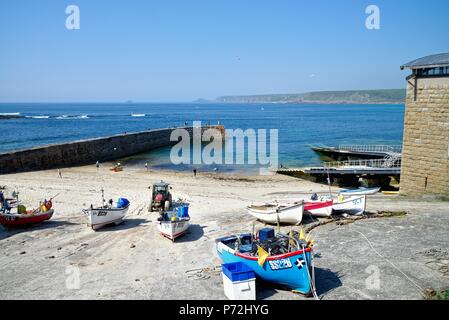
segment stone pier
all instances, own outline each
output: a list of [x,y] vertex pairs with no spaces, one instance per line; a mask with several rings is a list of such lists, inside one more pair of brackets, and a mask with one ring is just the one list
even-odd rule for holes
[[[0,174],[4,174],[76,166],[90,164],[94,164],[98,161],[102,162],[114,160],[162,147],[173,145],[178,141],[171,141],[170,138],[172,131],[178,128],[165,128],[133,133],[120,134],[112,136],[57,144],[22,150],[3,153],[0,154]],[[208,127],[202,127],[202,131],[212,128],[219,130],[223,135],[225,130],[223,126],[212,126]],[[192,138],[193,127],[185,127],[189,132]]]

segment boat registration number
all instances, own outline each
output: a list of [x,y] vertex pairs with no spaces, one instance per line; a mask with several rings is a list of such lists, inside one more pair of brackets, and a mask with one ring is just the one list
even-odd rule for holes
[[99,211],[97,215],[98,216],[106,216],[107,215],[107,211]]
[[10,216],[6,215],[5,217],[4,215],[4,219],[7,221],[13,221],[17,220],[16,217],[12,216]]
[[279,259],[281,260],[269,261],[268,260],[271,269],[274,270],[279,270],[292,268],[292,264],[290,260],[288,259]]

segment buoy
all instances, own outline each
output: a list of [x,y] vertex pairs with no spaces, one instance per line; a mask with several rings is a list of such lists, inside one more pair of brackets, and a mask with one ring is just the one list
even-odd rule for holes
[[28,211],[26,211],[26,207],[23,205],[18,205],[17,210],[18,208],[18,213],[20,214],[24,214]]

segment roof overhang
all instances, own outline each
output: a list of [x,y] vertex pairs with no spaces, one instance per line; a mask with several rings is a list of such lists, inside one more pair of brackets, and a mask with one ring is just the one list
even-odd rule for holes
[[417,59],[405,64],[400,67],[401,70],[408,69],[413,69],[411,70],[418,69],[434,68],[443,67],[448,67],[449,65],[449,53],[445,53],[441,54],[438,54],[432,55]]

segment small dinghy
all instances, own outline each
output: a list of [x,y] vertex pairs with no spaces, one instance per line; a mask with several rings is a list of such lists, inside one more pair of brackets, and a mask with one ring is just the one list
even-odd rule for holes
[[301,223],[303,217],[303,213],[304,207],[303,202],[299,202],[292,204],[278,204],[278,203],[259,205],[252,205],[247,207],[247,212],[257,219],[266,223],[271,224],[284,223],[297,225]]
[[174,242],[176,238],[177,238],[185,234],[188,229],[190,225],[190,218],[188,214],[188,205],[177,207],[177,210],[164,212],[161,213],[157,221],[157,227],[159,232],[164,236]]
[[352,196],[346,198],[340,195],[333,200],[333,214],[344,214],[357,215],[361,215],[365,212],[366,208],[366,195],[360,196]]
[[266,281],[283,285],[298,293],[309,295],[313,292],[315,287],[313,253],[312,244],[305,240],[301,240],[298,234],[293,235],[275,234],[274,230],[270,228],[266,228],[259,231],[258,237],[255,237],[251,234],[234,235],[216,239],[216,249],[219,257],[225,263],[229,263],[242,262],[254,271],[258,277]]
[[378,194],[381,188],[358,188],[360,189],[348,190],[350,189],[341,190],[340,193],[341,195],[348,196],[354,196],[371,195]]
[[317,200],[315,201],[311,200],[304,203],[304,212],[309,214],[315,217],[330,217],[332,214],[333,205],[333,201],[331,200]]
[[123,168],[121,167],[113,166],[115,167],[111,167],[110,170],[111,171],[115,172],[119,172],[123,171]]
[[330,217],[332,214],[332,210],[333,202],[331,197],[327,196],[319,196],[315,193],[308,199],[304,200],[304,212],[314,217]]
[[32,210],[28,210],[22,205],[18,205],[13,208],[9,207],[7,208],[3,207],[0,211],[0,223],[6,228],[11,228],[28,226],[38,224],[43,222],[52,218],[54,211],[52,208],[52,201],[51,199],[48,201],[45,200],[43,204],[40,204],[39,208]]
[[102,196],[103,206],[94,208],[92,205],[89,209],[82,209],[83,213],[88,217],[88,224],[93,230],[97,230],[105,226],[113,224],[118,225],[122,223],[125,216],[129,209],[130,203],[127,199],[123,198],[119,198],[115,205],[112,199],[108,201],[108,204],[105,204],[104,194],[104,190],[102,188]]

